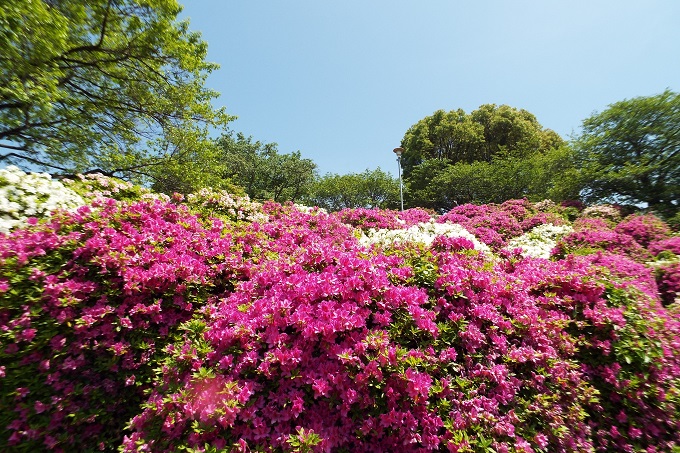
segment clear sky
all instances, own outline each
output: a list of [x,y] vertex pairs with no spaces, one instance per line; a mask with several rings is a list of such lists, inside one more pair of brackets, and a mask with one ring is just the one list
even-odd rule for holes
[[566,138],[579,131],[582,120],[620,100],[660,93],[665,89],[680,91],[680,0],[479,0],[475,1],[453,0],[179,0],[184,6],[183,18],[190,18],[190,30],[199,31],[208,43],[208,60],[222,66],[208,78],[207,85],[222,94],[214,103],[239,117],[230,127],[263,142],[276,142],[282,154],[298,150],[317,164],[320,174],[358,172],[379,167],[396,175],[397,165],[392,149],[398,146],[408,127],[439,109],[471,111],[486,103],[510,105],[533,113],[544,127],[551,128]]

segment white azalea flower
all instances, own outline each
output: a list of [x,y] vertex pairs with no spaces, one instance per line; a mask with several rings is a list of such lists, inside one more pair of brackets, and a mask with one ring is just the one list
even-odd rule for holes
[[56,209],[74,209],[85,204],[81,197],[58,181],[52,180],[51,175],[43,173],[26,173],[15,166],[9,166],[0,170],[0,232],[7,233],[14,228],[21,226],[28,217],[43,217],[47,216]]
[[523,250],[522,255],[546,259],[550,258],[550,254],[556,245],[558,240],[565,235],[571,233],[573,230],[572,226],[547,224],[543,224],[535,227],[530,231],[521,236],[514,238],[510,240],[506,249],[511,249],[519,248]]
[[242,220],[252,222],[267,222],[268,216],[261,211],[262,204],[249,199],[248,195],[240,196],[232,194],[224,190],[216,190],[205,188],[198,192],[187,196],[187,202],[189,205],[200,206],[226,216],[232,220]]
[[470,240],[474,245],[475,250],[489,253],[489,247],[482,243],[473,235],[460,225],[451,223],[437,223],[432,220],[418,224],[406,229],[370,229],[360,237],[360,243],[366,246],[373,244],[379,244],[385,246],[397,243],[419,243],[429,247],[437,236],[460,237]]

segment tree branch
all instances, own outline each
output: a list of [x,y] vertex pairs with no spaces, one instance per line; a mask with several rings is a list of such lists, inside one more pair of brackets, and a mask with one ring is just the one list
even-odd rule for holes
[[107,26],[109,13],[111,8],[112,0],[109,0],[106,7],[97,43],[75,47],[64,52],[59,58],[61,59],[63,56],[83,51],[93,51],[100,50],[103,44],[103,41],[105,37]]
[[26,107],[28,104],[24,102],[18,101],[20,102],[12,102],[0,104],[0,110],[6,109],[19,108]]
[[[10,149],[12,150],[23,151],[28,152],[29,150],[27,147],[23,146],[22,147],[9,145],[7,144],[0,143],[0,148]],[[5,156],[0,156],[0,160],[3,160],[3,157]]]
[[51,122],[39,123],[26,123],[20,126],[10,129],[4,131],[0,131],[0,140],[7,139],[10,137],[17,136],[22,132],[28,129],[39,127],[51,127],[65,122],[65,120],[56,120]]
[[[9,153],[4,155],[0,155],[0,161],[4,161],[13,157],[24,160],[28,161],[35,164],[64,171],[68,171],[68,169],[51,164],[47,163],[43,161],[26,156],[21,155],[16,153]],[[0,144],[0,147],[10,148],[5,145]]]

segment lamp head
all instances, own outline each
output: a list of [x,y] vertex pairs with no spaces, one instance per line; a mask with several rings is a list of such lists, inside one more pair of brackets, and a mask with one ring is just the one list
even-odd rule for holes
[[397,156],[398,157],[400,158],[404,151],[404,149],[400,147],[398,147],[393,150],[393,151]]

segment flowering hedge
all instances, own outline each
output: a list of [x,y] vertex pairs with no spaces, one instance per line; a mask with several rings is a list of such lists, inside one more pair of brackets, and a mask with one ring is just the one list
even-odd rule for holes
[[353,451],[558,452],[621,451],[670,452],[680,449],[680,316],[676,299],[680,284],[676,238],[661,221],[648,215],[602,220],[608,209],[584,211],[572,225],[568,209],[546,202],[534,205],[524,200],[481,206],[464,205],[439,218],[426,211],[345,210],[335,213],[268,202],[262,205],[226,193],[205,191],[186,199],[161,197],[98,176],[76,183],[89,203],[73,211],[57,211],[44,219],[26,219],[26,226],[0,236],[0,445],[11,451]]
[[73,209],[86,203],[77,193],[66,187],[60,182],[52,179],[48,174],[31,173],[27,174],[13,165],[0,170],[0,233],[6,233],[13,229],[22,225],[30,217],[44,217],[57,209]]
[[5,411],[0,415],[8,428],[9,444],[38,439],[48,447],[63,445],[78,449],[94,440],[120,433],[120,420],[131,416],[150,382],[157,355],[178,324],[189,319],[194,311],[212,291],[223,291],[240,267],[241,251],[235,249],[235,241],[219,221],[208,228],[189,214],[186,208],[158,201],[120,204],[110,200],[104,204],[80,208],[75,214],[55,216],[46,223],[0,238],[0,282],[2,286],[2,361],[4,378],[26,383],[2,395]]

